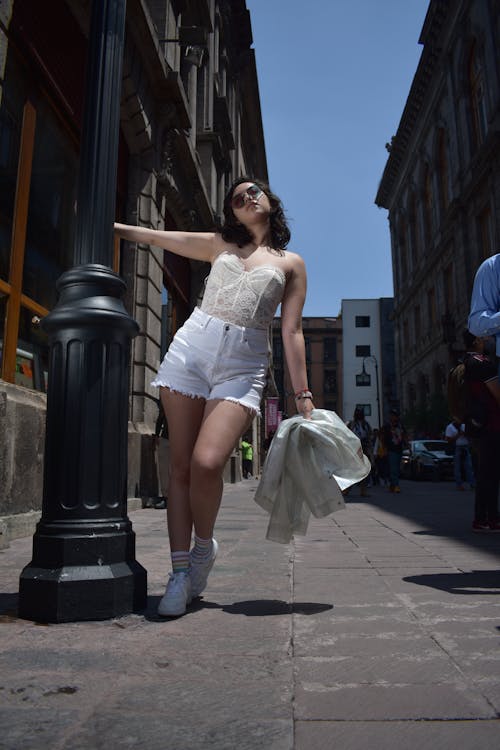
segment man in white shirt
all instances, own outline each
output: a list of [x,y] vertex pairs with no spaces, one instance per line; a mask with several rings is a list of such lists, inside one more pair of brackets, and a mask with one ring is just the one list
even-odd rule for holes
[[465,435],[465,425],[454,419],[446,428],[445,433],[445,437],[449,444],[453,446],[454,450],[454,475],[456,486],[459,491],[464,489],[462,481],[462,463],[466,480],[472,490],[475,485],[475,481],[472,464],[469,441]]

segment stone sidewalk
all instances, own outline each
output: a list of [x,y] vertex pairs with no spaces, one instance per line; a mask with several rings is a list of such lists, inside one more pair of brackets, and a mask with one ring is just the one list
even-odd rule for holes
[[284,546],[264,540],[268,516],[253,501],[255,480],[227,486],[217,529],[220,553],[205,594],[181,619],[164,620],[155,615],[169,566],[163,511],[148,509],[129,513],[137,536],[137,560],[148,569],[148,611],[111,621],[42,625],[16,618],[18,575],[31,556],[31,537],[16,540],[0,554],[0,748],[7,750],[124,750],[132,747],[153,750],[189,750],[200,747],[221,750],[307,750],[318,747],[339,750],[386,750],[387,746],[409,750],[492,750],[500,746],[500,535],[471,534],[472,492],[457,492],[451,483],[404,483],[401,496],[390,495],[384,488],[372,488],[366,501],[351,492],[345,509],[323,520],[312,520],[306,537]]

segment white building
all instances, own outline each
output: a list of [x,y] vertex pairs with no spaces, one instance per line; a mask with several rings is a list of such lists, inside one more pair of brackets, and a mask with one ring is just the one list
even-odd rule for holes
[[378,428],[387,416],[389,408],[398,406],[395,390],[394,346],[392,318],[392,298],[380,299],[343,299],[341,308],[343,335],[342,341],[343,363],[343,413],[345,421],[352,419],[355,408],[362,407],[366,417],[373,428]]

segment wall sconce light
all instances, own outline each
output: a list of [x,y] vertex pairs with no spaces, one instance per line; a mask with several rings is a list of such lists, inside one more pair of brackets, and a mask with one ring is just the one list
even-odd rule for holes
[[374,355],[370,355],[363,358],[362,365],[362,372],[356,375],[356,386],[367,386],[371,385],[371,376],[366,372],[365,365],[366,359],[374,363],[375,370],[377,401],[378,427],[381,427],[380,398],[379,388],[378,367],[378,361]]
[[205,49],[201,46],[195,45],[186,47],[185,56],[185,60],[196,66],[198,69],[201,65],[204,57]]

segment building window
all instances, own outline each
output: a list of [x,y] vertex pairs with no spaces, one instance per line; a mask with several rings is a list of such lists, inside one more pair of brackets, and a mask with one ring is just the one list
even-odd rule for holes
[[371,384],[371,376],[369,373],[363,372],[359,374],[356,374],[356,386],[359,387],[369,387]]
[[443,284],[445,307],[446,312],[452,312],[454,305],[453,282],[453,268],[451,263],[444,269],[443,274]]
[[411,250],[411,261],[412,268],[415,268],[418,262],[419,252],[419,236],[417,215],[416,200],[415,196],[413,193],[410,198],[409,215],[409,227]]
[[436,307],[436,296],[434,286],[428,292],[427,296],[428,316],[429,328],[433,329],[436,323],[437,318]]
[[416,388],[414,384],[412,383],[408,383],[407,388],[408,407],[410,410],[415,408],[416,402]]
[[273,358],[274,362],[283,362],[283,351],[282,340],[280,336],[273,336]]
[[492,255],[494,251],[493,232],[491,217],[491,212],[488,206],[477,218],[477,222],[479,245],[479,251],[478,264],[488,257]]
[[332,363],[337,362],[337,337],[325,337],[323,341],[323,361],[326,363]]
[[283,369],[279,368],[274,368],[273,375],[274,375],[274,379],[278,393],[282,396],[284,396],[284,373]]
[[371,404],[362,404],[358,403],[355,408],[363,411],[365,417],[371,416],[372,414],[372,409]]
[[335,370],[325,370],[324,375],[324,394],[337,394],[337,374]]
[[432,181],[429,167],[427,165],[426,168],[424,177],[423,196],[423,209],[424,239],[426,247],[426,251],[429,251],[431,246],[432,230],[432,208],[433,204]]
[[311,363],[311,341],[309,337],[305,337],[304,342],[305,340],[305,351],[306,361],[308,364]]
[[439,131],[437,160],[438,164],[439,201],[442,212],[446,212],[449,204],[448,171],[448,164],[447,141],[446,131],[442,127]]
[[355,356],[358,357],[366,357],[371,356],[371,349],[370,345],[356,345],[355,350]]
[[355,327],[357,328],[366,327],[370,327],[370,316],[366,316],[359,315],[355,316]]
[[422,333],[421,328],[421,318],[420,307],[421,306],[417,305],[414,310],[414,324],[415,340],[417,344],[420,342]]
[[411,345],[409,335],[409,323],[407,318],[403,322],[403,351],[409,352],[411,348]]
[[477,48],[477,44],[474,42],[471,49],[469,60],[469,88],[473,138],[476,148],[480,146],[484,139],[487,129],[487,123],[483,67],[481,61],[479,52]]
[[406,233],[406,229],[405,225],[403,221],[401,221],[399,231],[399,252],[400,256],[401,276],[401,280],[403,284],[406,280],[408,272],[407,253]]

